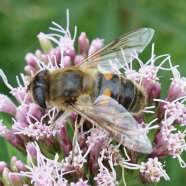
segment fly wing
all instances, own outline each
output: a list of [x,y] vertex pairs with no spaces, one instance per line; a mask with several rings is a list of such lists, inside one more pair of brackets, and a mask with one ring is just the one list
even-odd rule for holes
[[95,101],[93,105],[86,106],[81,104],[76,104],[73,109],[85,118],[91,122],[94,123],[99,126],[107,132],[108,132],[110,136],[118,142],[122,140],[122,144],[132,150],[144,153],[151,153],[152,151],[152,146],[149,139],[145,133],[139,126],[139,125],[129,112],[121,105],[116,101],[110,97],[106,96],[99,96]]
[[114,63],[115,65],[118,70],[127,63],[131,62],[134,58],[133,55],[135,55],[142,52],[147,45],[148,45],[152,38],[154,34],[154,30],[150,28],[141,28],[125,34],[124,34],[107,45],[102,48],[98,51],[94,53],[78,64],[78,66],[83,66],[96,67],[103,73],[107,73],[111,72],[111,68]]

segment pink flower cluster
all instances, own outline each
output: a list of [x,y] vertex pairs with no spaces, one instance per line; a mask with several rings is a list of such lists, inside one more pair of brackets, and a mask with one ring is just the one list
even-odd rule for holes
[[[32,184],[36,186],[43,185],[49,186],[66,185],[76,186],[101,185],[105,185],[114,186],[120,183],[127,184],[125,177],[127,174],[127,180],[145,183],[158,182],[162,176],[165,180],[170,180],[160,161],[162,158],[168,155],[178,159],[182,168],[186,168],[186,163],[182,160],[181,156],[186,150],[186,145],[185,141],[186,131],[185,127],[186,123],[186,79],[181,77],[177,68],[172,66],[170,55],[155,56],[154,51],[154,45],[152,45],[152,51],[150,59],[144,64],[137,55],[132,56],[139,63],[140,67],[138,70],[133,69],[132,62],[122,66],[126,77],[134,81],[145,88],[147,105],[142,114],[135,118],[139,123],[144,132],[149,135],[153,146],[153,151],[150,155],[143,154],[143,158],[141,159],[142,154],[132,151],[113,141],[106,132],[85,120],[82,128],[80,128],[75,146],[73,146],[73,135],[77,119],[77,114],[68,112],[63,118],[59,118],[53,127],[51,123],[58,110],[57,108],[46,109],[42,109],[32,101],[27,89],[30,80],[34,74],[41,70],[46,69],[51,71],[75,65],[99,49],[103,46],[103,39],[95,39],[89,45],[89,40],[83,31],[78,38],[78,53],[75,52],[74,44],[76,36],[77,28],[75,27],[74,35],[72,38],[69,29],[69,16],[67,10],[67,25],[66,30],[53,21],[54,28],[49,28],[56,33],[50,34],[39,33],[38,37],[43,51],[37,49],[34,54],[28,53],[25,58],[26,62],[25,71],[27,75],[21,74],[21,82],[17,75],[16,80],[19,85],[15,88],[11,86],[2,70],[0,70],[0,75],[17,102],[16,104],[6,95],[0,93],[0,112],[9,113],[12,117],[12,129],[8,129],[4,124],[4,120],[0,120],[0,136],[4,138],[20,151],[27,155],[27,164],[22,162],[15,157],[12,157],[11,166],[4,162],[0,161],[0,185],[22,185],[26,186]],[[172,82],[170,86],[165,99],[161,101],[160,96],[162,92],[161,83],[158,77],[159,70],[167,70],[173,73]],[[137,179],[130,175],[131,171],[140,173]],[[169,68],[164,67],[164,63],[168,63]]]

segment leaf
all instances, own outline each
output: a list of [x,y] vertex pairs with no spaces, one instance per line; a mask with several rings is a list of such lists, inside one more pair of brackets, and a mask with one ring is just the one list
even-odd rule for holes
[[11,161],[12,156],[15,156],[20,160],[25,163],[26,161],[26,157],[19,151],[4,139],[2,137],[0,140],[0,148],[1,146],[0,155],[0,160],[2,161],[6,161],[4,162],[10,163]]
[[[0,160],[2,161],[6,161],[4,162],[10,163],[11,161],[12,156],[15,156],[20,160],[24,162],[26,162],[26,157],[18,150],[12,145],[4,139],[5,138],[0,137],[0,148],[1,146],[0,155]],[[3,119],[3,124],[9,128],[11,128],[10,116],[9,114],[1,113],[0,114],[0,119]]]

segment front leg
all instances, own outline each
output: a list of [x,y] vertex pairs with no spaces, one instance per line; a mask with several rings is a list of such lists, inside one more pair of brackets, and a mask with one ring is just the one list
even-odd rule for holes
[[51,125],[53,129],[54,128],[57,120],[60,118],[61,121],[65,120],[70,114],[71,111],[69,110],[62,111],[64,110],[59,110],[58,112],[51,121]]
[[58,120],[56,119],[59,119],[64,112],[63,110],[59,110],[57,114],[55,116],[52,122],[54,123]]
[[79,134],[79,129],[82,125],[83,127],[83,124],[85,120],[82,116],[78,115],[77,119],[76,117],[75,125],[75,129],[73,138],[72,147],[72,160],[71,164],[73,161],[74,157],[74,153],[75,149],[77,146],[76,147],[78,132]]

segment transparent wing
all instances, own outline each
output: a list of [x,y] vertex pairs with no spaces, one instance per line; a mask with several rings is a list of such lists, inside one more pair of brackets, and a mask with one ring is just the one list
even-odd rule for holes
[[125,34],[121,36],[102,48],[98,51],[94,53],[78,64],[78,66],[82,66],[97,67],[103,72],[107,73],[111,71],[111,66],[114,62],[119,70],[126,62],[128,63],[132,61],[133,60],[133,56],[131,55],[135,55],[142,52],[147,45],[148,45],[152,38],[154,34],[154,30],[150,28],[141,28],[134,31]]
[[140,129],[139,125],[129,112],[121,105],[116,101],[110,97],[106,96],[99,96],[95,101],[93,105],[88,106],[80,104],[76,104],[73,109],[88,120],[96,124],[109,133],[109,135],[113,138],[118,142],[120,143],[122,139],[122,144],[132,150],[144,153],[151,153],[152,151],[152,147],[149,139],[145,133],[142,129]]

